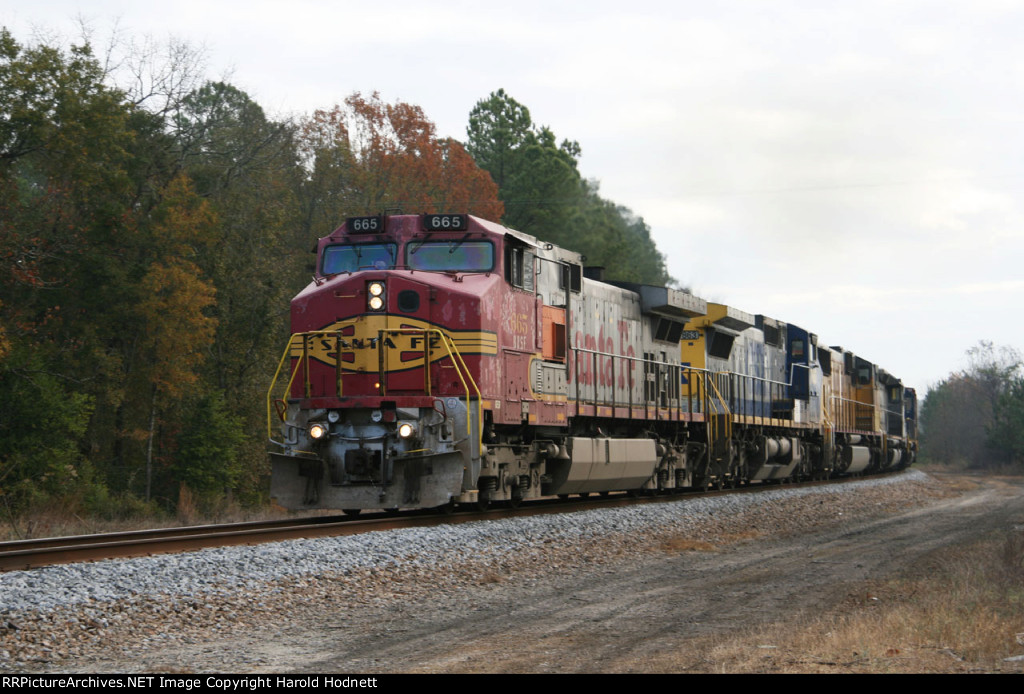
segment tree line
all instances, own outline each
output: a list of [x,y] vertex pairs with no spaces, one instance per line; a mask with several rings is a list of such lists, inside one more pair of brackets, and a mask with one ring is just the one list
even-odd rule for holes
[[8,30],[0,27],[0,512],[14,514],[58,504],[74,513],[121,515],[173,507],[182,489],[211,504],[227,495],[247,505],[266,502],[265,389],[287,337],[289,299],[310,279],[313,241],[335,229],[347,216],[386,212],[470,212],[584,253],[590,264],[607,266],[609,278],[657,284],[673,282],[641,216],[600,196],[597,184],[578,173],[579,145],[532,123],[528,109],[500,90],[481,100],[470,114],[466,142],[441,137],[420,107],[356,93],[335,106],[295,119],[272,119],[251,97],[228,82],[205,80],[185,45],[172,46],[166,63],[152,63],[152,53],[129,55],[119,63],[131,79],[123,80],[89,45],[21,45]]
[[952,373],[929,390],[921,406],[921,456],[928,461],[969,468],[997,468],[1024,464],[1024,359],[1018,350],[1009,346],[998,346],[983,340],[967,351],[968,365],[965,369]]

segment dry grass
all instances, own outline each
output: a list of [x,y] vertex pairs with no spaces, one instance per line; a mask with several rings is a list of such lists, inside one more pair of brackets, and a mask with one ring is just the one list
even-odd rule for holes
[[723,533],[721,539],[723,544],[729,544],[749,541],[763,537],[765,533],[759,530],[750,529],[750,530],[728,533]]
[[660,542],[657,546],[659,550],[669,553],[676,553],[696,551],[705,552],[711,552],[718,551],[721,546],[752,540],[764,536],[763,532],[756,530],[748,530],[734,533],[723,533],[717,536],[718,543],[717,545],[707,541],[694,539],[683,535],[672,536]]
[[[242,508],[238,503],[230,499],[219,500],[215,503],[199,503],[187,489],[183,489],[175,514],[157,515],[147,515],[117,519],[104,519],[79,515],[59,505],[45,508],[39,508],[14,519],[7,517],[0,518],[0,541],[81,535],[159,528],[288,518],[291,513],[279,506],[270,506],[253,509]],[[319,515],[318,512],[303,515]]]
[[501,574],[496,571],[485,571],[478,577],[477,582],[480,585],[485,585],[502,583],[506,580]]
[[69,536],[137,529],[145,527],[165,527],[166,523],[162,525],[151,520],[142,521],[135,519],[127,519],[111,520],[82,517],[64,507],[56,506],[48,509],[40,509],[13,520],[5,518],[0,523],[0,541]]
[[798,617],[785,623],[765,625],[734,635],[698,638],[686,643],[685,652],[664,653],[651,657],[643,666],[648,671],[823,673],[1024,672],[1024,662],[1006,659],[1024,655],[1024,529],[1008,529],[1002,537],[943,552],[918,565],[912,574],[860,590],[832,615]]
[[973,491],[981,487],[981,482],[977,480],[959,475],[946,476],[942,474],[934,475],[942,480],[948,493],[960,493]]
[[660,549],[666,552],[675,553],[694,551],[701,551],[706,552],[717,551],[717,547],[709,542],[682,537],[674,537],[666,540],[660,545]]

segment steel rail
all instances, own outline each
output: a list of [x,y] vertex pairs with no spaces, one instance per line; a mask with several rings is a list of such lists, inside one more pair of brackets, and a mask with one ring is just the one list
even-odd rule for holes
[[341,520],[337,515],[310,518],[168,528],[0,542],[0,571],[22,570],[55,564],[176,552],[211,547],[258,543],[293,538],[348,534],[361,531],[344,527],[350,525],[380,522],[379,518]]
[[780,483],[771,481],[746,485],[742,487],[712,491],[682,490],[671,493],[632,496],[624,492],[614,492],[607,496],[594,494],[568,499],[548,498],[530,502],[519,508],[496,507],[485,511],[472,510],[432,513],[413,511],[401,514],[377,513],[358,518],[334,516],[170,528],[0,542],[0,572],[27,570],[58,564],[125,558],[191,551],[207,548],[258,544],[285,540],[350,535],[373,531],[469,522],[651,503],[665,503],[689,498],[735,493],[755,493],[763,489],[840,483],[879,478],[898,473],[890,472],[863,477],[854,476],[828,480]]

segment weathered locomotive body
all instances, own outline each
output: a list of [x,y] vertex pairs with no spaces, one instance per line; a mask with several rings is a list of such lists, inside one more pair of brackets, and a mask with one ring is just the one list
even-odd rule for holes
[[464,215],[398,215],[354,218],[318,242],[315,280],[292,301],[292,336],[268,399],[272,465],[272,496],[287,508],[404,508],[519,500],[547,495],[706,486],[882,469],[910,464],[914,455],[916,404],[912,391],[874,365],[840,348],[820,349],[812,332],[763,316],[755,316],[669,288],[605,282],[574,253],[478,218]]

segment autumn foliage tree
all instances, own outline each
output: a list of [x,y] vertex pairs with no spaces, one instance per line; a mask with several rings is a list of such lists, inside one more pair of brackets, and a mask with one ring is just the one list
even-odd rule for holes
[[[304,271],[310,243],[303,229],[299,193],[304,174],[298,162],[293,123],[271,119],[248,94],[224,82],[206,82],[181,100],[171,120],[175,155],[216,218],[216,243],[197,253],[193,260],[216,289],[216,301],[205,314],[216,321],[216,333],[198,370],[205,389],[187,398],[172,467],[173,481],[185,481],[199,501],[230,490],[233,498],[256,504],[266,496],[267,457],[263,444],[266,430],[265,393],[288,331],[288,302],[308,276]],[[215,457],[222,473],[215,475]],[[201,411],[210,416],[194,416]]]
[[376,92],[369,99],[355,92],[334,109],[317,111],[302,123],[298,141],[309,173],[307,189],[308,220],[322,229],[339,225],[347,215],[389,211],[423,212],[462,211],[493,220],[501,219],[503,212],[496,185],[457,141],[437,137],[435,125],[427,119],[420,107],[401,102],[384,103]]
[[204,276],[193,258],[215,242],[217,225],[208,203],[196,195],[187,176],[179,175],[165,188],[163,202],[153,211],[152,238],[155,257],[139,284],[140,300],[135,308],[143,327],[138,342],[140,367],[137,374],[151,389],[146,464],[146,499],[151,496],[152,452],[158,414],[190,393],[199,381],[199,368],[214,338],[217,321],[208,314],[215,303],[215,288]]

